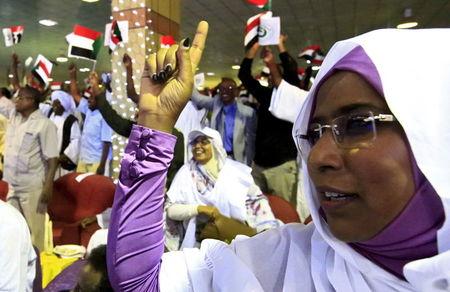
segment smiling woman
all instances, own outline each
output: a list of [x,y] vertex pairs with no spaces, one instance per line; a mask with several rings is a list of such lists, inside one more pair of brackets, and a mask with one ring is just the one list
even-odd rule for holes
[[[305,167],[303,183],[313,221],[309,225],[291,224],[264,232],[250,238],[236,240],[228,245],[218,240],[204,240],[199,249],[188,249],[162,255],[162,211],[163,195],[161,179],[171,158],[172,138],[164,133],[139,127],[134,128],[122,167],[121,180],[116,193],[108,245],[110,272],[114,284],[126,291],[147,290],[187,291],[365,291],[448,291],[450,280],[450,196],[449,169],[450,125],[448,121],[450,86],[450,57],[445,55],[432,74],[417,75],[417,63],[425,65],[428,61],[417,58],[431,46],[450,52],[450,29],[404,31],[387,29],[372,32],[335,44],[325,59],[294,125],[293,132]],[[151,156],[139,164],[137,172],[128,171],[129,164],[136,171],[135,147],[144,144]],[[152,138],[148,142],[144,131],[151,131]],[[140,267],[133,275],[129,271],[131,266]],[[240,181],[239,175],[232,180]]]

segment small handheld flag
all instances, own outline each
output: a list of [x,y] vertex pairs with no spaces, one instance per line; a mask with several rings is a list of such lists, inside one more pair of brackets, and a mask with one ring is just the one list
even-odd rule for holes
[[24,30],[24,26],[11,26],[13,27],[5,28],[4,27],[3,32],[5,44],[6,47],[9,47],[20,42],[22,38]]
[[66,36],[66,39],[69,44],[68,55],[70,57],[80,58],[95,61],[97,57],[99,51],[101,47],[101,33],[80,25],[75,25],[72,33]]
[[128,21],[117,21],[115,20],[111,23],[106,24],[105,31],[105,38],[104,45],[109,47],[110,53],[115,50],[120,43],[127,43],[128,41],[128,30],[129,26]]
[[268,0],[247,0],[248,3],[252,5],[259,6],[263,6],[267,4]]
[[305,48],[299,53],[298,58],[303,58],[315,65],[321,65],[325,57],[319,45],[312,45]]
[[272,12],[268,11],[270,12],[264,12],[251,17],[247,21],[246,27],[245,29],[244,46],[248,49],[252,47],[258,40],[258,29],[260,25],[262,16],[266,16],[270,17],[272,16]]
[[34,67],[32,71],[33,74],[46,88],[49,84],[49,78],[50,78],[53,65],[50,61],[43,56],[43,55],[39,54],[36,60]]

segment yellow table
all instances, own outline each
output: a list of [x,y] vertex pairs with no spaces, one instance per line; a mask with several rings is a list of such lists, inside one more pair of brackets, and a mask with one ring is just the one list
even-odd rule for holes
[[42,284],[44,288],[62,271],[67,267],[71,265],[71,264],[79,259],[79,257],[61,258],[56,255],[52,253],[41,252],[40,257],[41,261],[42,275]]

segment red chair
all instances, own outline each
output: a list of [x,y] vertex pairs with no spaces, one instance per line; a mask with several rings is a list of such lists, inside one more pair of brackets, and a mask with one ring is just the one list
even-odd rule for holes
[[266,194],[267,199],[268,197],[269,204],[275,217],[276,218],[280,220],[285,224],[290,223],[299,223],[301,222],[298,214],[296,210],[288,201],[281,197],[276,195],[268,195]]
[[6,201],[6,198],[9,190],[8,183],[2,180],[0,180],[0,198],[1,200]]
[[79,182],[75,179],[81,174],[77,173],[71,173],[62,177],[55,181],[54,186],[53,196],[48,208],[48,212],[53,223],[53,233],[54,245],[71,244],[78,244],[86,247],[92,234],[100,228],[95,217],[97,214],[101,213],[112,206],[115,189],[115,185],[111,178],[99,175],[91,175],[86,177]]

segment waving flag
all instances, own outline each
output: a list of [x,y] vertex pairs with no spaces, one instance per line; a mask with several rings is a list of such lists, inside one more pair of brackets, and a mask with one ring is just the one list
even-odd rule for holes
[[101,47],[101,33],[80,25],[75,25],[72,33],[66,36],[66,39],[69,44],[68,56],[73,57],[96,61],[97,56],[99,51]]
[[24,30],[24,26],[11,26],[13,27],[5,28],[4,27],[3,32],[5,44],[6,47],[9,47],[20,42],[22,38]]
[[115,50],[120,43],[127,43],[128,41],[128,27],[129,29],[128,21],[118,21],[114,20],[112,23],[108,23],[105,28],[105,40],[104,45],[109,47],[110,51],[111,52]]
[[255,15],[248,19],[245,30],[244,45],[248,50],[252,45],[258,41],[258,31],[261,21],[261,17],[266,15],[270,18],[272,16],[272,12],[268,11],[270,12],[265,12]]
[[51,73],[53,65],[50,61],[43,56],[43,55],[39,54],[37,58],[33,69],[32,70],[33,75],[43,84],[47,87],[50,81],[49,80]]
[[259,6],[265,6],[268,2],[268,0],[247,0],[248,3],[252,5]]
[[312,63],[316,65],[321,65],[325,57],[319,45],[312,45],[305,48],[299,53],[298,58],[303,58]]

